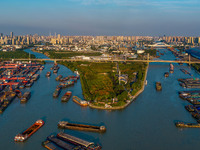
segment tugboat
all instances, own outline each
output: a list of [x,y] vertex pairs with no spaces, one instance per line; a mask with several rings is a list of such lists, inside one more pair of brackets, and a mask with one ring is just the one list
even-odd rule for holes
[[82,106],[88,106],[89,105],[87,101],[81,99],[76,96],[73,96],[73,101],[78,104]]
[[157,91],[161,91],[162,89],[161,83],[160,82],[156,82],[156,89]]
[[34,133],[40,128],[44,125],[44,121],[42,120],[37,120],[33,125],[23,132],[15,136],[14,141],[19,142],[24,142],[26,140]]
[[71,91],[67,91],[61,99],[62,102],[67,102],[70,98],[72,94],[72,92]]

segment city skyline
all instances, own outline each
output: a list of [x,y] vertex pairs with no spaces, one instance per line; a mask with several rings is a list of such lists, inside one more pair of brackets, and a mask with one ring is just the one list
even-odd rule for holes
[[200,12],[200,2],[196,0],[182,1],[178,0],[174,1],[168,0],[157,1],[159,0],[149,1],[145,0],[138,2],[134,0],[128,0],[124,1],[120,0],[109,0],[105,1],[99,0],[86,0],[82,1],[78,0],[45,0],[41,1],[37,0],[33,2],[22,0],[16,1],[11,0],[7,1],[1,1],[0,4],[2,6],[0,18],[1,19],[0,26],[0,32],[8,34],[12,31],[17,35],[34,34],[36,33],[40,35],[49,35],[50,31],[53,35],[56,32],[62,35],[110,35],[116,36],[120,35],[129,36],[133,35],[142,36],[160,36],[164,35],[169,36],[199,36],[200,34],[199,25],[200,27],[200,21],[197,19]]

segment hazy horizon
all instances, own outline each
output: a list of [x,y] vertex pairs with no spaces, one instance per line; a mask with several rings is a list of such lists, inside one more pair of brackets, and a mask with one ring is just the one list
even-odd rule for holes
[[37,0],[33,1],[17,0],[19,1],[11,0],[1,1],[0,4],[2,6],[0,12],[0,33],[9,34],[13,32],[17,35],[35,34],[42,35],[49,35],[50,31],[53,36],[55,32],[62,35],[83,35],[87,36],[89,35],[96,36],[100,35],[111,36],[162,36],[164,35],[169,36],[189,36],[200,37],[200,29],[199,31],[200,23],[199,17],[200,11],[200,1],[196,0],[150,0],[152,1],[144,0],[140,1],[132,0],[109,0],[105,1],[101,0]]

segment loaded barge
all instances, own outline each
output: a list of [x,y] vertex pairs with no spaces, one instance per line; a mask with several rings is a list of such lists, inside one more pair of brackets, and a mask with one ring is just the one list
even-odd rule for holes
[[72,92],[71,91],[67,91],[64,95],[63,97],[62,95],[61,101],[63,102],[67,102],[70,98],[72,94]]
[[89,142],[84,140],[68,134],[61,132],[57,134],[57,137],[61,139],[71,143],[75,145],[80,146],[86,149],[91,150],[101,150],[101,146],[97,145],[96,146],[93,142]]
[[177,80],[182,83],[179,84],[183,87],[188,88],[200,88],[200,79],[196,78],[189,78],[185,79],[179,79]]
[[49,150],[59,150],[58,146],[57,148],[56,145],[54,145],[51,141],[47,140],[43,142],[42,141],[42,146],[43,146]]
[[88,131],[97,132],[104,132],[106,131],[106,127],[104,126],[100,126],[88,125],[80,124],[70,123],[65,121],[61,121],[58,123],[58,127],[60,128],[76,130]]
[[31,95],[31,93],[29,92],[25,92],[20,101],[22,102],[20,103],[25,103],[30,99]]
[[69,143],[67,143],[64,141],[53,135],[52,135],[48,137],[47,136],[47,140],[48,140],[60,147],[67,150],[73,150],[78,149],[76,150],[80,149],[80,147]]
[[17,142],[23,142],[27,139],[40,128],[44,125],[44,121],[42,120],[37,120],[33,125],[23,132],[15,136],[14,140]]
[[73,96],[73,101],[78,104],[82,106],[88,106],[89,104],[87,101],[83,100],[76,96]]

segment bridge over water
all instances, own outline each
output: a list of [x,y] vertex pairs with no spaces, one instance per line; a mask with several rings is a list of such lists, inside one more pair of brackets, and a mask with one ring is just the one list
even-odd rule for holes
[[118,59],[102,60],[95,60],[89,59],[91,60],[79,59],[13,59],[13,61],[52,61],[56,62],[60,61],[75,62],[81,61],[86,62],[144,62],[148,63],[152,62],[157,63],[181,63],[192,64],[197,63],[195,64],[200,64],[200,60],[198,61],[192,61],[189,59],[188,61],[184,60],[185,61],[181,60],[147,60],[149,59],[145,60],[130,60]]

